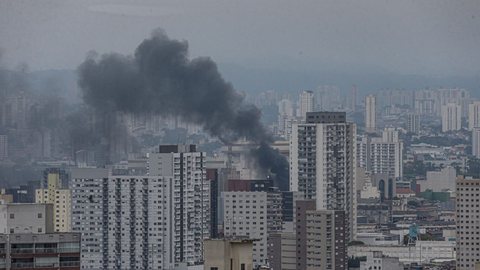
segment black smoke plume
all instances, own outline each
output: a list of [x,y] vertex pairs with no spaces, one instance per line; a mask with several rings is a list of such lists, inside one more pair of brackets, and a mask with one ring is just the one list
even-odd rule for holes
[[[79,84],[83,92],[85,102],[98,109],[140,113],[154,112],[163,115],[179,116],[186,121],[201,125],[208,133],[219,138],[226,143],[231,142],[243,137],[262,145],[259,149],[254,152],[261,166],[280,177],[278,165],[281,158],[288,168],[285,158],[268,146],[272,139],[260,121],[261,113],[258,108],[244,101],[244,97],[234,90],[233,86],[222,78],[214,61],[204,57],[188,59],[188,42],[169,39],[167,35],[161,30],[155,30],[149,39],[145,39],[137,48],[133,56],[126,56],[118,54],[107,54],[99,57],[92,54],[79,66]],[[277,181],[288,183],[288,177]]]

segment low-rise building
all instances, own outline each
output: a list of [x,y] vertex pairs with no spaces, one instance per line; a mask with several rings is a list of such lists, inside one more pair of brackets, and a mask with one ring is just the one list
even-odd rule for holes
[[245,239],[206,239],[204,242],[204,270],[253,270],[253,240]]

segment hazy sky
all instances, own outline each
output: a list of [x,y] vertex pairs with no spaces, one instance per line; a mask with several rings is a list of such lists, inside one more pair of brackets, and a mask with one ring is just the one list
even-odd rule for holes
[[364,70],[382,70],[403,74],[442,75],[480,75],[480,1],[414,1],[410,0],[388,1],[337,1],[282,1],[278,0],[236,1],[181,1],[27,0],[0,0],[0,46],[3,52],[3,61],[9,65],[26,62],[32,70],[56,68],[76,68],[88,51],[132,53],[134,49],[154,28],[161,27],[173,38],[188,40],[192,56],[211,56],[216,62],[237,64],[246,67],[359,71]]

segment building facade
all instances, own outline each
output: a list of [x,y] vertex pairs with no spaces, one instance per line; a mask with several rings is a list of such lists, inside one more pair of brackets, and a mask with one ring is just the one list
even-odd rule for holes
[[407,131],[414,134],[418,134],[420,131],[420,117],[418,114],[414,113],[411,113],[407,115]]
[[0,269],[10,270],[11,269],[25,269],[62,270],[66,269],[73,270],[80,270],[80,235],[73,233],[55,233],[39,234],[21,233],[19,234],[0,234]]
[[4,160],[8,159],[8,139],[7,135],[1,135],[0,133],[0,160]]
[[442,132],[454,131],[462,129],[461,128],[461,114],[462,116],[461,106],[454,103],[449,103],[447,104],[442,106],[441,114],[442,124]]
[[298,116],[301,120],[306,118],[306,113],[308,112],[312,112],[314,109],[315,100],[314,99],[314,93],[311,91],[303,91],[299,96],[299,112]]
[[234,238],[241,237],[255,240],[253,244],[253,258],[254,266],[263,266],[268,264],[268,247],[267,243],[269,234],[275,232],[282,230],[281,203],[281,193],[272,193],[261,191],[230,191],[228,192],[223,192],[224,226],[224,233],[225,237]]
[[290,190],[302,192],[305,199],[315,199],[317,210],[344,210],[347,218],[346,225],[347,239],[350,241],[354,239],[356,219],[356,183],[356,145],[355,141],[356,135],[356,124],[346,122],[346,114],[334,112],[307,113],[307,123],[295,125],[290,146]]
[[45,233],[50,233],[54,232],[53,217],[54,216],[52,204],[29,204],[25,203],[19,204],[14,203],[12,204],[4,204],[0,205],[0,233],[5,234],[26,233],[30,234]]
[[60,175],[57,173],[49,173],[47,176],[47,187],[42,189],[36,189],[36,203],[45,203],[52,204],[54,208],[54,212],[53,221],[56,232],[71,232],[71,193],[69,189],[62,189]]
[[468,119],[468,129],[471,130],[476,127],[480,127],[480,101],[474,101],[473,103],[469,104]]
[[480,179],[463,178],[463,176],[459,176],[456,181],[456,224],[457,228],[456,239],[456,261],[457,259],[456,268],[458,270],[476,270],[475,265],[480,262],[480,237],[479,239],[480,231],[479,223],[480,217],[479,211],[480,207],[479,199],[480,195]]
[[203,240],[210,236],[210,188],[203,165],[204,153],[195,151],[195,146],[163,146],[159,152],[149,155],[146,175],[113,175],[106,169],[76,169],[72,171],[72,230],[82,234],[82,269],[168,269],[180,265],[195,265],[203,262]]
[[480,127],[474,127],[472,130],[472,155],[476,157],[476,158],[480,158]]
[[373,95],[367,95],[365,98],[365,128],[366,132],[375,132],[376,128],[376,97]]
[[357,156],[358,166],[367,170],[374,174],[386,174],[391,178],[401,178],[403,175],[403,142],[399,139],[397,130],[390,128],[386,128],[382,133],[382,137],[374,137],[364,136],[357,138]]

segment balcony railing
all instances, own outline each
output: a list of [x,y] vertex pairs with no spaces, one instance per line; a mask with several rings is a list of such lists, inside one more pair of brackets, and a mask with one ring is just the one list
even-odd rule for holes
[[12,263],[11,265],[11,269],[17,269],[28,268],[32,268],[34,267],[34,263],[32,262],[20,262],[22,263],[18,262],[20,263]]
[[32,248],[12,248],[11,251],[12,254],[29,254],[34,253],[34,249]]
[[78,261],[62,261],[64,262],[60,262],[60,267],[78,267],[80,266],[80,262]]

